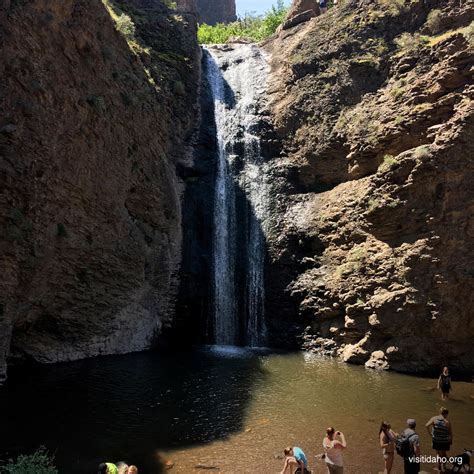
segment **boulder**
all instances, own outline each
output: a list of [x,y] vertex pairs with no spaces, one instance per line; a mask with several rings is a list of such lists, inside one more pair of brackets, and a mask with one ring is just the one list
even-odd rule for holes
[[286,30],[292,28],[297,25],[307,21],[316,16],[320,15],[319,7],[315,0],[294,0],[294,1],[283,23],[280,28],[282,30]]

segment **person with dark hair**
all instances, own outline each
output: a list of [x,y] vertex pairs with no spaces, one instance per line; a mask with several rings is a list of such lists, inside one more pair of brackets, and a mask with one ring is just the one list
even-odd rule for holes
[[112,463],[101,463],[98,468],[98,474],[118,474],[118,470],[116,465]]
[[379,431],[379,435],[380,445],[383,451],[384,462],[385,464],[385,468],[384,472],[387,474],[390,474],[392,469],[394,459],[395,447],[395,441],[398,435],[398,434],[393,431],[389,422],[383,421]]
[[328,474],[343,474],[343,465],[342,450],[346,449],[347,445],[344,434],[339,431],[335,431],[334,427],[329,427],[326,431],[326,436],[323,440],[323,446],[325,453],[325,458]]
[[446,400],[449,399],[449,393],[451,389],[451,380],[448,367],[444,367],[442,372],[438,380],[438,389],[440,389],[442,393],[442,400]]
[[328,1],[326,0],[319,0],[320,13],[323,14],[327,12],[328,6]]
[[[447,457],[447,453],[450,449],[453,438],[452,428],[451,424],[447,418],[449,412],[447,408],[441,407],[440,414],[431,418],[425,425],[432,439],[432,447],[437,453],[439,457]],[[439,460],[438,463],[438,470],[443,471],[445,467]]]

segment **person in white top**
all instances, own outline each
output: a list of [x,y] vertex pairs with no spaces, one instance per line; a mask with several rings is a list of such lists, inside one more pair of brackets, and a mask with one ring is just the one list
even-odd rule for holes
[[343,463],[342,452],[347,446],[344,434],[338,430],[337,433],[333,427],[329,427],[326,431],[326,436],[323,441],[323,446],[325,453],[325,458],[328,474],[343,474]]

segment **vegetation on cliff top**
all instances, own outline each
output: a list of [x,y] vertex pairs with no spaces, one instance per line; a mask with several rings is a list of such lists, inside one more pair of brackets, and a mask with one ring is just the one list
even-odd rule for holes
[[264,16],[257,16],[247,15],[243,18],[235,22],[228,24],[224,24],[220,23],[214,26],[203,24],[199,25],[198,36],[199,44],[219,44],[226,43],[233,38],[240,38],[252,41],[260,41],[269,37],[273,34],[284,19],[288,10],[284,5],[283,0],[278,0],[277,4],[273,6]]

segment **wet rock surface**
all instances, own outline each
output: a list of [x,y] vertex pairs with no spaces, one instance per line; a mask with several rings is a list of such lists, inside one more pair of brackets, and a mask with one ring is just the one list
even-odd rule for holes
[[129,352],[148,348],[172,316],[177,284],[177,272],[181,256],[181,196],[184,185],[175,167],[190,160],[189,146],[194,127],[199,73],[195,18],[168,10],[160,1],[138,0],[108,2],[110,10],[100,1],[66,0],[59,2],[10,2],[0,14],[2,94],[0,100],[0,228],[0,375],[5,376],[6,358],[30,358],[44,363],[96,355]]
[[[447,1],[441,8],[438,2],[352,2],[347,2],[323,15],[279,33],[266,47],[273,53],[273,74],[270,84],[274,130],[267,138],[274,186],[273,223],[267,238],[269,253],[267,273],[269,327],[277,344],[293,344],[372,368],[414,372],[435,369],[444,364],[469,372],[474,364],[473,341],[473,225],[474,193],[472,77],[472,4]],[[433,17],[450,18],[434,25]],[[428,33],[435,26],[436,34]]]

